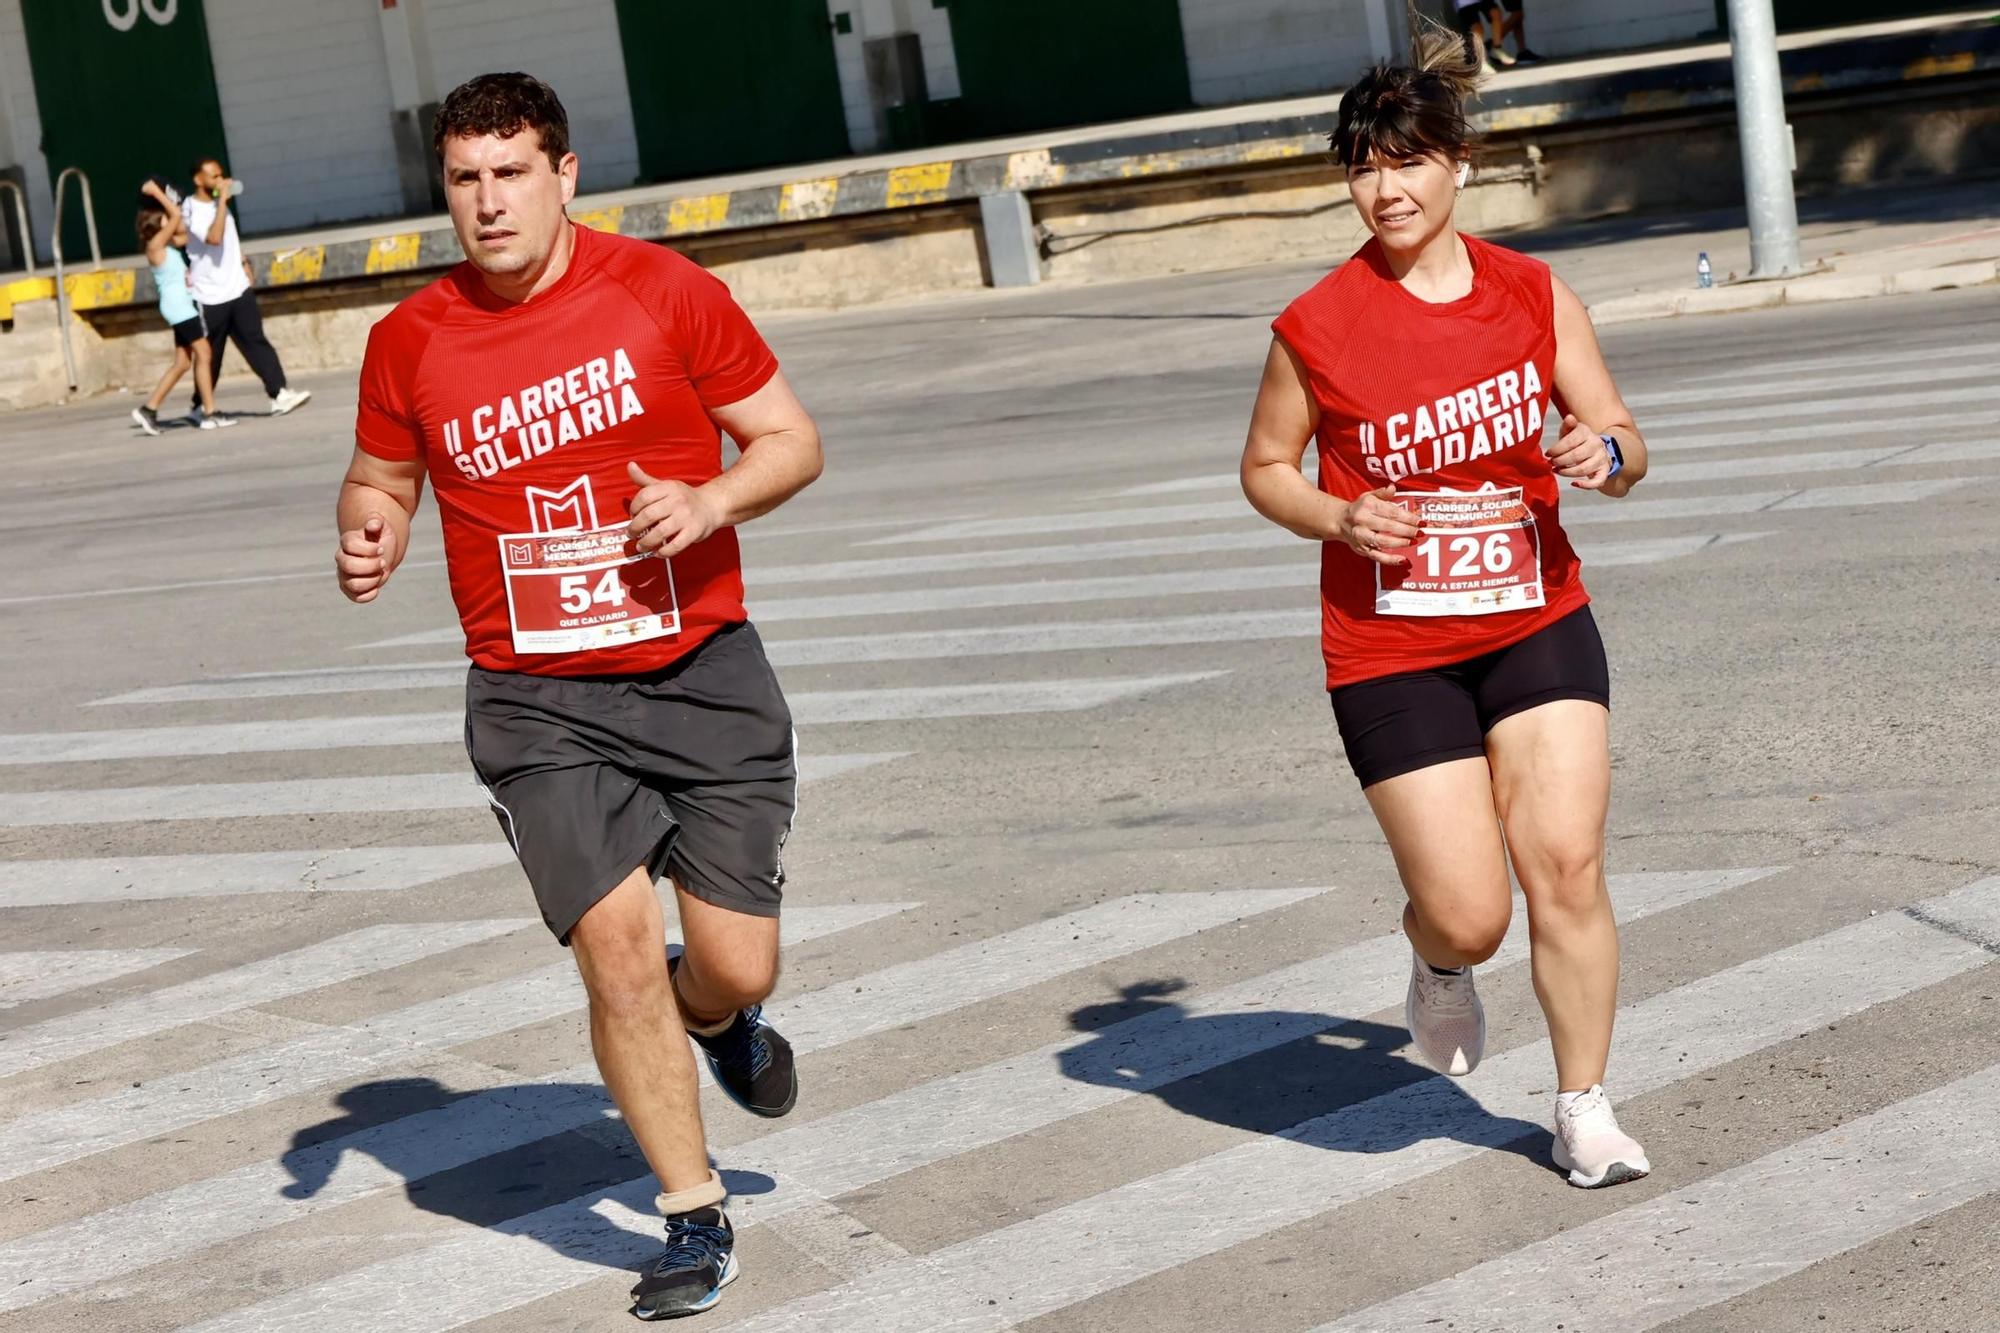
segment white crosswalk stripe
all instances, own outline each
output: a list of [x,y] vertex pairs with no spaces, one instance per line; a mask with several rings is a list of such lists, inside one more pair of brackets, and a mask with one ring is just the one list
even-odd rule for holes
[[[0,735],[0,765],[389,746],[462,743],[465,723],[463,711],[295,719],[267,722],[203,724],[109,730]],[[797,694],[789,699],[796,725],[1077,711],[1167,688],[1210,680],[1222,673],[1199,672],[1124,679],[1095,679]]]
[[1705,378],[1712,381],[1729,381],[1750,378],[1778,381],[1799,373],[1845,368],[1873,368],[1891,365],[1931,365],[1966,359],[1988,368],[2000,357],[2000,343],[1985,341],[1941,346],[1893,349],[1871,349],[1864,352],[1791,359],[1773,362],[1759,360],[1754,364],[1711,372]]
[[[418,810],[485,809],[489,803],[466,770],[436,773],[349,778],[312,779],[0,793],[0,827],[113,823],[152,820],[186,820],[338,813],[384,813]],[[800,774],[803,781],[829,778],[901,757],[899,752],[801,756]]]
[[531,923],[519,919],[425,923],[421,930],[403,926],[375,926],[103,1007],[54,1018],[0,1035],[0,1078],[70,1059],[226,1012],[341,983],[525,928]]
[[0,907],[71,905],[283,893],[360,892],[414,889],[446,877],[508,864],[514,858],[503,842],[461,846],[428,846],[288,852],[199,854],[91,859],[0,862]]
[[186,956],[196,951],[182,948],[78,950],[43,952],[0,952],[0,1009],[62,995]]
[[1921,369],[1894,369],[1869,373],[1777,378],[1772,377],[1749,383],[1716,383],[1712,382],[1628,396],[1625,401],[1635,409],[1667,404],[1719,402],[1755,398],[1840,393],[1902,385],[1981,379],[1991,385],[1995,377],[1991,365],[1932,363]]

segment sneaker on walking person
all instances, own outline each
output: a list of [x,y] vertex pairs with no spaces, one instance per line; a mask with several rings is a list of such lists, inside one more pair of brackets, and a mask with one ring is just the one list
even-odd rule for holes
[[157,412],[149,406],[141,405],[132,410],[131,417],[146,436],[157,436],[161,434]]
[[270,398],[270,414],[274,416],[282,416],[302,405],[311,397],[311,391],[284,387]]
[[224,413],[215,413],[202,413],[198,423],[198,428],[202,430],[211,430],[232,427],[239,423],[235,416]]
[[722,1289],[738,1277],[738,1266],[733,1254],[733,1229],[719,1204],[666,1218],[667,1250],[645,1270],[631,1291],[634,1316],[648,1320],[682,1317],[703,1312],[717,1303]]
[[1432,967],[1413,951],[1412,975],[1406,997],[1406,1022],[1414,1043],[1424,1061],[1440,1073],[1458,1077],[1470,1074],[1482,1058],[1486,1032],[1486,1019],[1469,966],[1446,972]]
[[1650,1173],[1650,1164],[1641,1145],[1621,1131],[1602,1085],[1594,1085],[1584,1092],[1559,1094],[1556,1105],[1553,1156],[1556,1166],[1568,1172],[1569,1183],[1580,1188],[1599,1188],[1641,1178]]

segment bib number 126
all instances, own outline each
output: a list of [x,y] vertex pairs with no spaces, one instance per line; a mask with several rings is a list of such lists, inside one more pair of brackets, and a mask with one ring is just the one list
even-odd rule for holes
[[1504,575],[1513,566],[1515,545],[1507,532],[1487,535],[1483,541],[1478,537],[1469,535],[1450,538],[1448,543],[1441,537],[1430,535],[1416,545],[1413,555],[1423,573],[1432,580],[1444,577],[1461,578]]

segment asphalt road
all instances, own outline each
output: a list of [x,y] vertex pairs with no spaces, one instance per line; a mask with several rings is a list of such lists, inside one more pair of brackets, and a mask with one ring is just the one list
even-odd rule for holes
[[[1546,1160],[1551,1073],[1519,930],[1481,982],[1492,1024],[1488,1065],[1462,1086],[1427,1077],[1402,1057],[1399,885],[1333,733],[1314,640],[1314,552],[1251,515],[1232,477],[1271,315],[1314,274],[1279,268],[769,322],[766,330],[829,441],[825,479],[744,536],[751,602],[801,719],[812,774],[789,853],[787,974],[772,1012],[803,1050],[800,1108],[775,1126],[711,1102],[712,1143],[734,1189],[744,1274],[705,1328],[1990,1330],[2000,1305],[2000,777],[1998,290],[1608,329],[1605,348],[1658,461],[1631,500],[1565,500],[1614,667],[1613,893],[1627,919],[1622,1022],[1609,1087],[1657,1170],[1615,1191],[1569,1190]],[[433,518],[383,601],[348,607],[327,575],[332,494],[349,449],[354,383],[334,377],[293,417],[140,439],[117,400],[9,418],[0,429],[0,658],[0,1328],[541,1330],[622,1328],[629,1270],[652,1251],[642,1167],[594,1085],[577,990],[451,741],[462,688]],[[1615,274],[1615,253],[1574,255],[1584,273]]]

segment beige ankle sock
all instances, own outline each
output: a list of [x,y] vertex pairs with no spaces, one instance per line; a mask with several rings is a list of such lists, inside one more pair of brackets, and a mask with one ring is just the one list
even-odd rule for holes
[[711,1168],[708,1180],[701,1184],[671,1193],[662,1193],[656,1197],[656,1206],[663,1215],[673,1215],[723,1203],[727,1196],[727,1191],[716,1172]]
[[732,1013],[712,1025],[700,1025],[695,1022],[679,989],[677,975],[678,968],[670,971],[670,983],[685,1029],[693,1034],[704,1037],[716,1036],[727,1030],[735,1021],[737,1015]]

